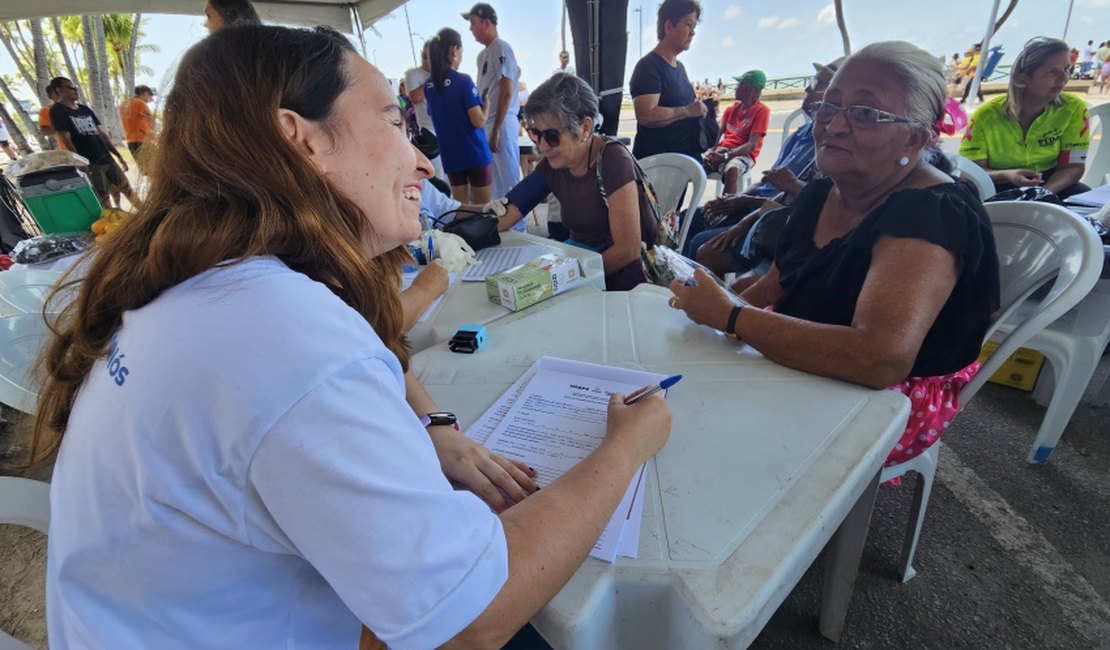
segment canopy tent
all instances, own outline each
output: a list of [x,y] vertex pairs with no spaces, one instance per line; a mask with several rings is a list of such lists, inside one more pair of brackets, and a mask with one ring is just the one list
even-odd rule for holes
[[[354,25],[359,25],[358,36],[374,22],[403,4],[405,0],[362,0],[352,1],[322,0],[261,0],[252,2],[263,21],[284,24],[318,25],[324,24],[349,33],[355,33]],[[129,13],[203,15],[206,0],[83,0],[78,3],[66,0],[4,0],[0,5],[0,20],[4,20],[74,14]]]

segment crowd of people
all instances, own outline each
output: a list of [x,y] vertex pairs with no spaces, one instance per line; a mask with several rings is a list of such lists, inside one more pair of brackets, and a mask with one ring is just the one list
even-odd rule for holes
[[[672,416],[659,395],[626,407],[618,394],[609,401],[607,433],[600,447],[565,476],[539,490],[534,470],[470,441],[410,372],[406,329],[421,310],[400,289],[400,269],[427,220],[463,208],[496,216],[499,230],[520,228],[525,215],[550,196],[563,208],[559,239],[600,253],[609,290],[627,290],[649,280],[642,257],[665,227],[637,159],[660,153],[686,154],[723,179],[726,194],[701,208],[684,252],[716,274],[740,273],[731,293],[700,268],[691,282],[672,282],[670,306],[787,367],[907,395],[914,414],[886,463],[903,463],[935,443],[959,408],[958,392],[977,372],[980,344],[999,303],[999,266],[989,220],[976,191],[955,179],[937,147],[949,93],[944,62],[909,42],[881,42],[815,67],[802,107],[811,119],[789,137],[770,171],[741,193],[738,179],[753,169],[770,126],[763,70],[738,74],[732,103],[714,120],[716,95],[691,83],[679,56],[691,47],[703,8],[696,0],[664,0],[657,9],[657,45],[636,64],[629,83],[637,126],[632,150],[598,132],[599,96],[560,53],[559,67],[521,101],[520,68],[489,3],[461,13],[480,49],[475,68],[466,63],[461,32],[446,26],[423,46],[420,65],[404,73],[404,105],[387,78],[333,31],[263,26],[246,0],[210,0],[205,10],[211,35],[183,56],[155,135],[147,106],[154,91],[141,85],[124,105],[129,148],[141,157],[151,189],[134,214],[90,260],[77,300],[59,317],[43,357],[44,379],[34,426],[33,463],[55,455],[47,588],[50,640],[62,646],[201,647],[218,628],[221,643],[231,646],[500,647],[561,589],[590,550],[637,468],[666,443]],[[1068,45],[1056,39],[1033,39],[1015,60],[1008,93],[976,110],[960,150],[1003,188],[1036,184],[1062,195],[1079,190],[1089,138],[1084,103],[1062,91],[1070,63]],[[88,157],[97,192],[128,191],[123,158],[69,78],[53,80],[49,121],[61,144]],[[442,267],[431,265],[418,289],[428,300],[448,287]],[[523,178],[517,138],[523,128],[540,160]],[[202,358],[220,358],[222,373],[202,372]]]

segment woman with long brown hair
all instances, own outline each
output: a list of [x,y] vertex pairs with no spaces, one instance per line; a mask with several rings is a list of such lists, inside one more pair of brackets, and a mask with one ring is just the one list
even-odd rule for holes
[[529,471],[462,437],[451,414],[441,411],[409,372],[398,290],[404,243],[419,235],[419,189],[432,167],[407,141],[399,108],[385,78],[334,32],[239,25],[218,31],[186,53],[167,101],[164,128],[153,161],[150,197],[98,252],[47,348],[33,446],[35,462],[59,450],[52,484],[47,596],[50,641],[62,647],[356,647],[362,623],[391,647],[493,647],[502,644],[560,589],[591,548],[638,466],[663,444],[669,430],[669,412],[659,398],[630,408],[611,401],[607,436],[598,451],[539,493]]

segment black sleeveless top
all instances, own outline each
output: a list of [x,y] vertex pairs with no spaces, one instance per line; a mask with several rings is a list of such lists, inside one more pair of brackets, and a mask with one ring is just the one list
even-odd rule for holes
[[[999,277],[998,260],[990,221],[980,201],[969,184],[956,182],[919,189],[905,189],[896,192],[869,213],[852,231],[818,249],[812,241],[818,217],[833,184],[828,178],[810,182],[795,201],[794,209],[780,237],[774,258],[785,294],[775,305],[776,312],[816,322],[850,326],[856,305],[871,264],[872,248],[880,235],[922,239],[942,247],[956,256],[959,276],[951,294],[924,339],[909,376],[917,377],[945,375],[962,369],[977,358],[992,313],[999,309]],[[904,273],[923,273],[928,269],[906,267]]]

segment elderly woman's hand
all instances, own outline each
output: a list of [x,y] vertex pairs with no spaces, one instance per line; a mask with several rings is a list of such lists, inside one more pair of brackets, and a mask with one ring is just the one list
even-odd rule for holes
[[497,512],[501,512],[539,489],[534,480],[536,472],[523,463],[511,460],[475,442],[450,426],[430,426],[428,431],[441,464],[442,471],[449,480],[464,486],[481,498]]
[[697,285],[687,285],[678,280],[673,280],[669,288],[674,295],[670,300],[670,305],[685,312],[693,322],[715,328],[723,331],[727,324],[728,315],[736,303],[717,283],[713,278],[700,269],[696,269],[694,277]]

